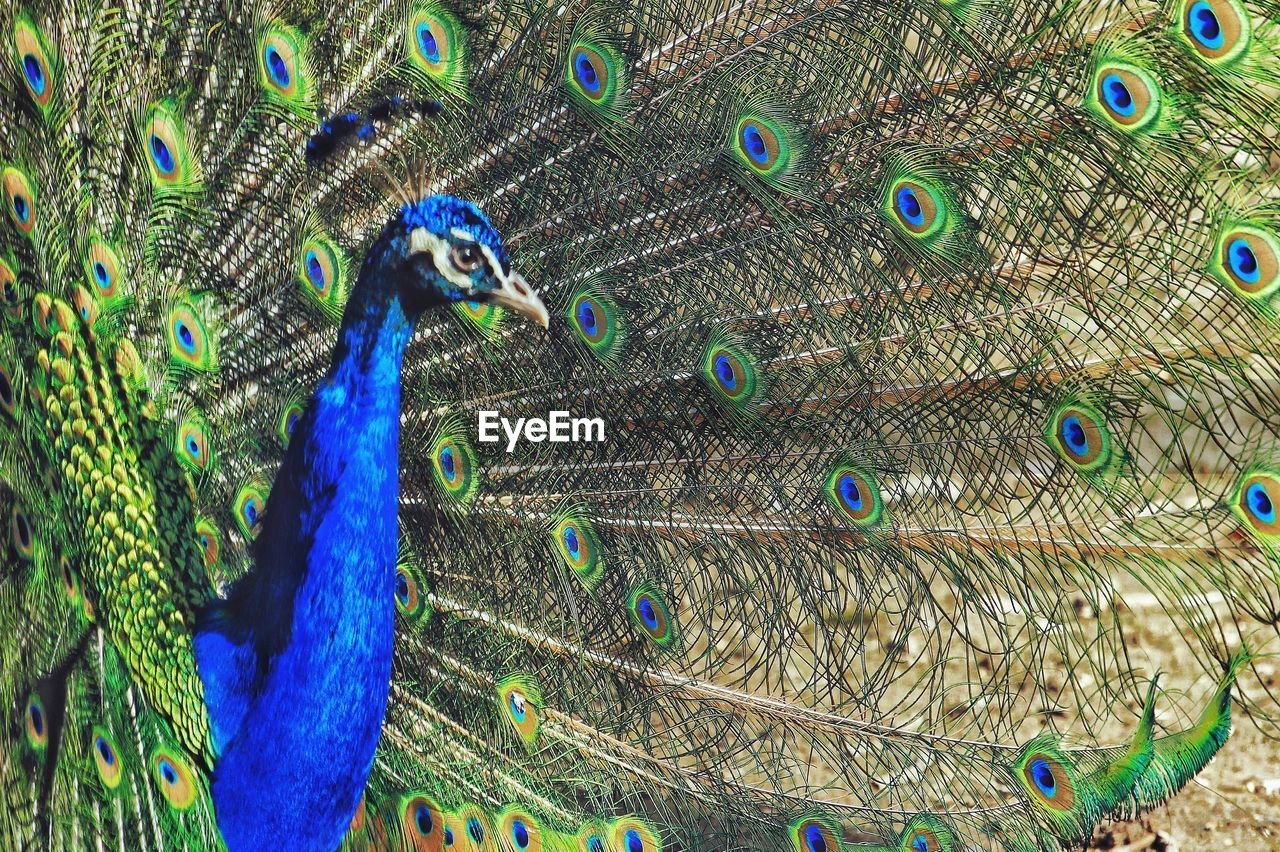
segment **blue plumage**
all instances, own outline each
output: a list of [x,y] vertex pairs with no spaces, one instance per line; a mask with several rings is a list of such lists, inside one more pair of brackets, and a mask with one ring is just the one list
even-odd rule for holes
[[[255,544],[255,570],[204,615],[194,643],[218,753],[211,787],[222,833],[230,849],[262,848],[288,837],[292,848],[335,849],[355,810],[371,766],[387,702],[394,640],[394,602],[399,474],[400,371],[403,354],[420,311],[451,301],[465,272],[439,269],[422,230],[447,243],[467,245],[459,230],[490,248],[507,273],[510,267],[497,232],[472,205],[448,196],[436,196],[401,210],[369,253],[349,301],[333,363],[294,430]],[[501,290],[487,270],[467,296],[485,299]]]

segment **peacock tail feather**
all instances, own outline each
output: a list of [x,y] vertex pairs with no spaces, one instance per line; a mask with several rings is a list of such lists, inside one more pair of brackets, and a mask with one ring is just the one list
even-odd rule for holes
[[[210,787],[220,754],[191,639],[206,608],[251,570],[276,471],[338,342],[343,311],[374,238],[405,201],[443,192],[476,202],[550,309],[551,329],[533,334],[504,308],[464,299],[421,318],[403,361],[398,555],[392,683],[380,744],[344,849],[637,851],[1068,849],[1104,818],[1132,815],[1169,800],[1226,744],[1233,698],[1270,731],[1280,711],[1250,664],[1275,650],[1280,613],[1280,209],[1277,191],[1280,6],[1273,0],[802,0],[670,0],[456,4],[448,0],[210,3],[23,0],[2,12],[0,174],[8,223],[0,225],[0,503],[11,538],[0,560],[0,847],[199,850],[223,845]],[[1153,595],[1166,631],[1185,635],[1204,671],[1171,673],[1166,693],[1129,639],[1124,594]],[[603,442],[481,440],[480,417],[540,418],[558,410],[604,422]]]

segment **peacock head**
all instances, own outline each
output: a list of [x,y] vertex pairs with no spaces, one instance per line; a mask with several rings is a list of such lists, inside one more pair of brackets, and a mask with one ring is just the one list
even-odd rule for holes
[[369,258],[370,263],[391,267],[390,279],[395,281],[401,303],[406,313],[413,316],[435,306],[463,300],[500,305],[524,314],[546,328],[550,319],[545,305],[521,275],[514,271],[499,234],[484,214],[471,203],[450,195],[433,195],[413,203],[404,205],[386,226]]

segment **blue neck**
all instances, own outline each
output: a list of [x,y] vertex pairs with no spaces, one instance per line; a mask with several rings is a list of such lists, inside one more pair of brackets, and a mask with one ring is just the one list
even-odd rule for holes
[[219,826],[230,849],[287,848],[335,850],[359,802],[371,766],[387,702],[394,642],[394,578],[398,531],[398,446],[401,361],[413,325],[396,296],[382,297],[363,280],[381,273],[367,263],[348,308],[333,365],[297,426],[269,498],[262,529],[254,547],[255,568],[202,622],[196,637],[196,652],[217,749],[212,790]]

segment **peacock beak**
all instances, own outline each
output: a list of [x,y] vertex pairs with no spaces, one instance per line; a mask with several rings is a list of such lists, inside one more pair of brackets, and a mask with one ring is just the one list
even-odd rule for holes
[[512,272],[503,279],[499,289],[489,295],[488,301],[524,314],[545,329],[549,327],[549,314],[542,300],[519,273]]

